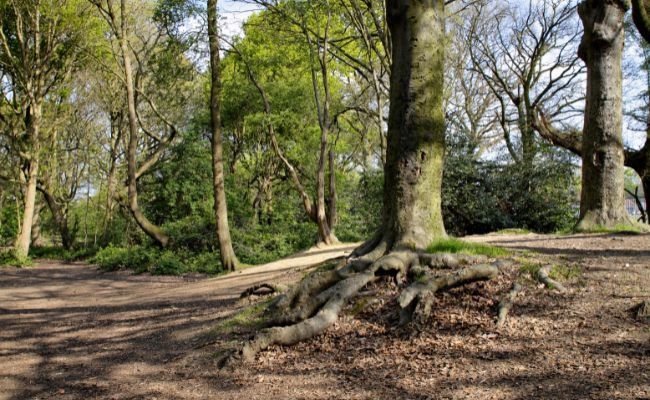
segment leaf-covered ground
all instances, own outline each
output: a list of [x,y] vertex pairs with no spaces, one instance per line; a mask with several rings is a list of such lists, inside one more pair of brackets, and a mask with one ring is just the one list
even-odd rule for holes
[[[288,348],[274,347],[260,355],[254,363],[223,370],[216,367],[224,351],[247,339],[253,332],[244,317],[233,325],[231,316],[249,303],[238,299],[239,293],[250,284],[266,280],[288,282],[301,278],[306,265],[340,252],[317,251],[219,279],[204,280],[199,277],[165,278],[100,272],[89,266],[42,263],[34,269],[0,269],[0,399],[441,399],[650,399],[650,324],[635,320],[628,310],[643,300],[650,300],[650,235],[602,235],[564,236],[518,235],[492,235],[470,238],[513,249],[516,263],[495,281],[473,284],[437,295],[433,319],[417,326],[398,328],[394,301],[399,288],[387,280],[366,289],[366,295],[355,299],[335,327],[314,340]],[[525,285],[503,328],[497,329],[494,324],[495,309],[500,297],[523,268]],[[569,292],[561,294],[548,290],[524,275],[540,264],[552,263]]]

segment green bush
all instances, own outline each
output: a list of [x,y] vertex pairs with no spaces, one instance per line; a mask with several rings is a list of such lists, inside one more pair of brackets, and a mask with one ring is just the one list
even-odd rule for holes
[[0,266],[6,266],[17,267],[21,268],[26,267],[33,265],[32,259],[29,257],[21,258],[17,257],[13,250],[4,250],[0,252]]
[[186,267],[180,259],[175,254],[170,251],[163,251],[154,263],[151,272],[154,275],[180,275],[186,272],[188,272]]
[[457,236],[472,234],[480,234],[507,229],[517,228],[546,233],[566,230],[574,224],[577,210],[577,189],[574,182],[574,167],[564,154],[549,150],[549,154],[542,155],[536,165],[528,167],[516,164],[506,164],[495,161],[474,161],[467,157],[460,155],[447,157],[443,181],[443,215],[447,231]]
[[109,246],[101,250],[92,258],[91,262],[95,263],[102,269],[108,271],[113,271],[125,269],[129,269],[139,273],[150,271],[158,255],[156,250],[140,246],[127,247],[125,248]]
[[218,274],[223,272],[223,269],[220,260],[218,252],[204,252],[192,256],[188,261],[190,271],[205,274],[213,275]]
[[182,219],[176,221],[165,223],[162,228],[172,239],[171,248],[175,250],[199,253],[213,250],[218,247],[214,226],[214,222],[211,218],[195,215],[191,215]]

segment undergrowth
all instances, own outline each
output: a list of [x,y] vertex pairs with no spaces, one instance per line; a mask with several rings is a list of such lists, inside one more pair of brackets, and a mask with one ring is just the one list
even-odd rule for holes
[[112,271],[129,269],[137,273],[150,273],[154,275],[180,275],[188,273],[201,273],[215,275],[223,272],[218,253],[211,252],[195,253],[187,251],[180,251],[160,250],[155,248],[142,246],[124,247],[114,247],[110,246],[98,251],[96,255],[89,261],[96,264],[103,270]]
[[17,267],[21,268],[28,267],[33,265],[33,260],[29,257],[17,257],[13,250],[5,250],[0,252],[0,267]]

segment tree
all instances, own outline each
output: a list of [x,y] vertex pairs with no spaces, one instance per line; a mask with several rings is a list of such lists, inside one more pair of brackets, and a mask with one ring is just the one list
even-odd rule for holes
[[[529,1],[525,6],[508,4],[480,3],[470,20],[468,29],[470,33],[466,41],[474,69],[487,83],[497,99],[499,121],[508,151],[515,162],[530,168],[539,150],[533,122],[536,109],[548,110],[547,117],[555,121],[566,121],[582,112],[577,107],[583,100],[582,88],[584,69],[575,53],[580,32],[578,23],[575,19],[575,7],[572,2],[561,0],[545,0],[540,2]],[[517,136],[520,143],[514,142]]]
[[165,151],[176,138],[184,120],[191,114],[184,108],[188,89],[183,84],[189,68],[184,53],[184,47],[167,34],[166,26],[154,23],[154,5],[151,1],[139,2],[104,0],[91,0],[107,24],[110,34],[106,35],[115,60],[120,65],[116,66],[105,60],[98,61],[121,82],[123,89],[127,138],[126,152],[127,174],[127,204],[134,219],[142,230],[161,247],[166,247],[171,239],[167,233],[145,215],[139,203],[138,182],[164,155]]
[[217,0],[207,0],[208,33],[210,54],[210,73],[211,79],[210,104],[212,152],[213,185],[214,193],[214,206],[216,222],[216,233],[219,244],[221,261],[224,269],[234,271],[237,265],[237,259],[232,246],[228,217],[224,179],[223,152],[221,126],[221,88],[220,65],[220,49],[217,26]]
[[584,27],[584,31],[578,54],[587,66],[587,87],[582,144],[582,187],[579,220],[576,229],[586,231],[602,227],[614,227],[618,225],[632,225],[631,221],[624,206],[624,152],[622,140],[622,52],[624,41],[624,16],[629,8],[629,3],[623,0],[607,1],[584,0],[578,5],[578,12]]
[[23,213],[20,230],[14,246],[17,257],[22,258],[26,257],[30,249],[32,225],[36,206],[36,195],[43,148],[43,105],[48,95],[70,76],[82,58],[85,36],[89,32],[92,21],[83,1],[38,0],[2,0],[0,4],[0,68],[4,74],[11,93],[3,92],[3,108],[9,108],[12,114],[20,116],[20,125],[6,130],[12,143],[12,149],[21,159],[21,179],[23,183]]
[[[635,28],[628,24],[627,35],[639,43],[642,62],[641,67],[635,62],[632,66],[631,74],[646,82],[646,87],[639,96],[643,102],[639,108],[625,110],[625,114],[631,118],[632,129],[644,131],[646,136],[644,144],[639,148],[624,148],[624,165],[634,170],[640,178],[644,193],[650,193],[650,104],[648,100],[648,94],[650,90],[650,69],[650,50],[648,43],[638,36]],[[583,145],[583,139],[582,134],[579,130],[551,123],[544,112],[540,110],[535,116],[534,124],[535,128],[542,136],[553,144],[564,148],[582,157]],[[636,102],[631,102],[635,108]],[[627,90],[628,97],[631,90]],[[645,77],[639,76],[639,74],[645,75]]]
[[[381,274],[408,275],[411,266],[419,263],[428,264],[422,251],[434,240],[445,236],[440,204],[442,169],[445,146],[444,131],[445,127],[443,86],[445,45],[445,0],[432,0],[417,2],[402,0],[388,0],[387,5],[387,20],[391,35],[393,61],[391,75],[387,157],[385,169],[383,223],[377,236],[355,251],[353,260],[344,263],[334,270],[312,274],[293,291],[275,302],[276,313],[274,322],[281,326],[271,328],[260,333],[243,348],[242,355],[246,360],[272,344],[292,344],[316,335],[334,323],[345,302],[365,285]],[[409,320],[419,303],[425,304],[423,313],[426,313],[426,296],[449,283],[456,284],[470,280],[485,279],[496,274],[496,268],[482,268],[463,271],[443,283],[424,274],[421,282],[410,285],[398,299],[405,321]]]

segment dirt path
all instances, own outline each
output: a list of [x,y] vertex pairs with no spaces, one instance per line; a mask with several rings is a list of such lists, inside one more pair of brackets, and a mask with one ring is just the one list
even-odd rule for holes
[[88,266],[45,263],[30,269],[0,269],[0,399],[421,399],[650,399],[650,325],[635,321],[627,311],[634,304],[650,297],[650,235],[597,235],[593,236],[491,235],[469,238],[514,249],[521,255],[574,268],[580,273],[566,282],[570,293],[560,295],[532,285],[519,297],[505,328],[497,331],[492,320],[495,304],[508,281],[456,289],[451,295],[440,295],[433,324],[422,331],[395,328],[394,291],[379,292],[377,301],[354,305],[335,327],[318,339],[288,348],[275,347],[262,354],[255,363],[234,370],[218,371],[212,353],[219,350],[220,343],[196,349],[197,336],[241,305],[236,298],[243,288],[260,281],[290,281],[299,277],[306,266],[351,249],[317,250],[275,263],[220,278],[192,282],[178,278],[135,276],[122,273],[101,273]]
[[230,313],[236,307],[239,294],[250,285],[267,280],[291,280],[305,268],[329,258],[342,256],[354,248],[350,244],[327,249],[315,249],[275,262],[222,277],[192,282],[176,277],[156,277],[124,273],[103,273],[92,267],[78,264],[65,265],[52,262],[39,262],[35,267],[26,269],[0,269],[0,399],[140,399],[177,399],[193,398],[196,393],[195,385],[176,374],[170,364],[194,347],[197,334],[210,327],[212,322]]

